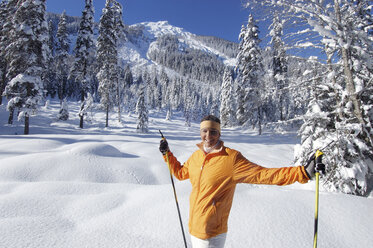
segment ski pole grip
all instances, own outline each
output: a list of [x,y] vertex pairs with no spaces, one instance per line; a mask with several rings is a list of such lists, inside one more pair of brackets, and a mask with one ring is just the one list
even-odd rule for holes
[[322,162],[322,160],[323,152],[322,152],[319,150],[317,150],[315,154],[315,160],[316,164],[321,164]]

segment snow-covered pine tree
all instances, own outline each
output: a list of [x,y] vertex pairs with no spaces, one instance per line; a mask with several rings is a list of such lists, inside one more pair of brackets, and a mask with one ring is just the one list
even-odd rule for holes
[[243,72],[246,61],[245,63],[245,54],[244,52],[247,41],[248,42],[246,38],[246,27],[242,24],[241,29],[239,36],[240,43],[239,44],[239,51],[237,55],[237,64],[235,69],[236,71],[235,85],[234,90],[235,90],[236,106],[236,112],[235,114],[237,122],[238,125],[242,125],[246,122],[248,117],[245,114],[245,97],[246,93],[245,91],[246,87],[243,75],[245,74]]
[[266,47],[266,48],[262,50],[261,56],[264,74],[261,78],[261,99],[262,107],[261,105],[262,113],[263,125],[267,123],[275,122],[279,119],[275,117],[278,112],[276,102],[276,97],[274,88],[272,64],[273,61],[272,50],[270,47]]
[[283,120],[287,119],[287,114],[289,105],[288,82],[286,75],[288,69],[287,60],[284,43],[282,40],[283,32],[283,24],[279,17],[278,13],[276,12],[271,25],[269,34],[272,37],[270,42],[272,46],[273,60],[272,64],[273,66],[273,77],[277,106],[278,112],[279,110],[278,116],[279,120],[283,121]]
[[[211,93],[209,92],[204,93],[201,97],[201,114],[203,117],[209,115],[210,111],[210,109],[211,105],[207,102],[209,102],[209,97],[210,99]],[[234,99],[233,95],[232,94],[232,99]],[[234,114],[234,110],[232,110],[233,112]],[[199,119],[198,121],[200,121]]]
[[68,36],[67,28],[66,15],[65,10],[61,15],[59,20],[57,32],[56,37],[56,57],[55,61],[56,65],[56,76],[58,83],[58,94],[61,105],[63,100],[67,95],[67,83],[69,71],[69,62],[68,64],[69,56],[70,42]]
[[234,125],[234,111],[233,104],[234,106],[233,95],[233,73],[231,68],[227,67],[226,68],[223,77],[220,93],[220,118],[222,127],[230,127]]
[[[85,0],[85,8],[82,13],[82,17],[80,22],[76,44],[74,51],[75,55],[75,58],[72,69],[70,73],[70,78],[77,84],[76,88],[80,91],[79,92],[81,103],[81,109],[84,109],[85,99],[88,93],[93,93],[94,87],[93,85],[95,52],[95,47],[93,38],[94,18],[94,9],[92,0]],[[84,121],[84,114],[80,114],[80,122],[79,127],[83,129]]]
[[130,67],[128,64],[124,67],[124,71],[125,77],[124,75],[125,87],[127,88],[131,86],[134,82],[133,75]]
[[[0,48],[0,105],[2,104],[3,94],[9,78],[7,78],[7,71],[10,63],[9,58],[7,54],[7,48],[11,41],[9,35],[13,27],[13,18],[17,8],[18,0],[2,0],[0,8]],[[10,111],[9,119],[7,124],[12,124],[13,120],[13,115],[14,111]]]
[[[331,86],[335,95],[334,115],[335,121],[326,130],[326,137],[318,143],[318,147],[312,147],[316,149],[322,147],[331,139],[335,142],[330,148],[329,156],[325,156],[327,166],[328,176],[324,182],[330,190],[359,195],[366,195],[368,189],[372,187],[371,182],[373,158],[373,136],[371,119],[372,99],[365,94],[366,91],[371,93],[372,85],[371,75],[372,71],[372,45],[373,38],[371,34],[371,16],[362,15],[368,18],[361,18],[361,6],[370,6],[368,0],[354,1],[343,0],[294,2],[286,0],[275,1],[265,0],[258,1],[254,0],[247,3],[265,6],[270,10],[282,8],[287,12],[288,16],[299,21],[298,24],[304,21],[305,28],[297,33],[305,36],[307,30],[319,35],[319,41],[307,39],[303,44],[311,44],[314,48],[321,44],[334,60],[328,63],[338,62],[330,66],[334,69],[329,77],[335,83]],[[296,43],[301,44],[301,39]]]
[[60,120],[65,121],[69,119],[69,111],[67,102],[66,98],[65,98],[62,103],[58,114],[57,117]]
[[46,61],[45,55],[48,51],[47,42],[48,33],[45,15],[46,8],[45,4],[45,0],[36,1],[28,0],[18,1],[16,12],[13,17],[13,26],[10,32],[9,37],[11,41],[9,45],[6,49],[6,56],[9,62],[7,77],[10,80],[5,89],[4,94],[9,98],[7,109],[11,111],[17,108],[19,110],[18,119],[24,119],[25,126],[24,129],[24,134],[29,134],[29,119],[31,115],[35,114],[39,105],[43,98],[43,83],[42,78]]
[[211,100],[210,114],[217,116],[220,116],[220,111],[219,113],[220,106],[220,102],[219,98],[220,96],[218,91],[215,95],[213,92]]
[[8,13],[9,13],[8,5],[8,1],[2,1],[0,4],[0,105],[2,105],[2,96],[5,89],[6,84],[6,80],[7,62],[5,56],[5,49],[8,43],[7,34],[5,29],[5,25],[9,17]]
[[170,81],[168,76],[166,72],[165,71],[164,67],[162,67],[159,78],[159,83],[161,87],[162,95],[162,107],[167,107],[169,102],[170,102],[170,97],[168,94],[169,83]]
[[157,80],[156,89],[156,108],[159,112],[161,110],[162,106],[162,97],[163,99],[162,87],[158,82],[157,78],[154,78]]
[[[305,72],[308,82],[305,83],[306,87],[310,90],[309,96],[311,100],[308,105],[307,111],[303,117],[304,121],[298,132],[301,139],[301,145],[297,145],[295,157],[296,164],[300,164],[305,165],[308,160],[313,153],[315,148],[321,148],[325,146],[324,142],[330,142],[331,132],[336,133],[333,129],[335,121],[335,116],[333,112],[335,104],[335,94],[333,90],[333,83],[330,83],[327,77],[320,77],[318,67],[320,67],[316,57],[312,57],[308,65],[314,65]],[[328,164],[328,156],[324,156],[325,163]],[[323,150],[326,154],[330,152],[330,150]]]
[[173,95],[172,88],[173,86],[163,66],[160,74],[160,78],[159,80],[161,88],[162,94],[162,103],[161,107],[165,108],[167,112],[166,116],[166,120],[171,120],[173,116],[173,111],[172,113],[173,108],[172,101],[172,93]]
[[151,84],[154,89],[154,108],[160,111],[162,103],[162,88],[159,82],[158,75],[157,67],[156,66],[152,66],[151,73]]
[[[314,77],[326,77],[326,71],[325,64],[315,61],[311,57],[306,60],[301,58],[295,57],[290,57],[288,61],[288,76],[287,74],[289,85],[289,95],[290,99],[288,120],[294,120],[298,125],[301,116],[307,112],[307,107],[309,103],[310,97],[310,85]],[[317,61],[317,57],[315,57]]]
[[172,109],[170,105],[167,107],[167,111],[165,120],[169,120],[168,121],[172,120],[173,116],[172,113]]
[[192,103],[192,120],[197,122],[202,119],[202,113],[201,102],[201,98],[202,98],[199,92],[202,92],[200,91],[199,91],[194,88],[193,93],[194,91],[194,95]]
[[170,87],[171,91],[171,96],[170,101],[171,99],[173,109],[178,110],[182,110],[182,85],[181,78],[176,77],[173,80]]
[[[260,81],[264,73],[262,64],[261,63],[261,49],[259,45],[261,41],[259,38],[259,29],[252,15],[249,16],[247,27],[243,28],[240,35],[241,40],[237,57],[237,77],[240,84],[241,90],[241,95],[244,95],[243,102],[243,106],[239,106],[238,110],[244,111],[244,118],[237,121],[245,125],[252,125],[253,127],[257,124],[259,124],[259,130],[261,130],[261,124],[262,120],[261,116],[261,88]],[[239,113],[238,118],[242,118],[242,113]]]
[[137,124],[137,132],[142,133],[147,133],[148,131],[148,112],[147,105],[145,99],[145,94],[146,90],[144,85],[141,85],[140,91],[138,96],[138,100],[136,106],[136,111],[138,115]]
[[194,92],[193,93],[192,88],[190,85],[189,81],[183,80],[181,81],[182,89],[182,102],[184,118],[186,127],[190,127],[191,125],[192,120],[193,116],[193,110]]
[[129,106],[128,110],[130,113],[132,112],[136,113],[136,107],[138,99],[139,92],[142,86],[144,86],[144,81],[140,71],[140,74],[138,78],[134,80],[133,86],[132,84],[128,95],[129,96],[128,101],[128,106]]
[[97,74],[99,85],[98,91],[100,95],[100,102],[101,106],[106,112],[106,122],[105,126],[108,127],[109,113],[112,108],[115,104],[115,100],[118,72],[117,68],[118,64],[117,45],[117,39],[115,23],[115,14],[113,10],[113,4],[114,0],[107,0],[100,19],[99,30],[99,35],[97,41],[97,60],[99,71]]
[[[123,9],[121,4],[117,1],[113,1],[112,4],[113,13],[114,17],[115,39],[117,48],[118,50],[118,41],[120,40],[124,40],[126,39],[125,35],[123,31],[124,27],[123,18],[122,20]],[[122,109],[121,109],[123,101],[123,96],[125,88],[124,82],[120,76],[122,71],[123,71],[123,66],[119,65],[119,62],[117,57],[117,72],[115,77],[116,85],[116,103],[118,111],[118,121],[121,122],[121,113]],[[118,53],[117,56],[118,58]]]
[[49,52],[47,56],[46,74],[44,82],[44,88],[46,92],[46,96],[50,96],[53,98],[55,97],[58,91],[58,85],[56,85],[56,78],[55,57],[55,33],[56,31],[53,24],[52,20],[51,19],[48,23],[48,42]]
[[336,156],[337,163],[335,163],[334,170],[330,176],[329,185],[331,189],[353,194],[365,195],[373,182],[369,178],[373,173],[373,139],[372,120],[371,116],[372,110],[372,103],[373,83],[372,81],[373,69],[372,59],[373,55],[373,36],[369,34],[369,25],[371,31],[372,18],[361,18],[361,6],[369,6],[368,1],[353,1],[353,3],[346,1],[339,1],[334,0],[334,14],[337,25],[328,24],[339,31],[332,41],[323,40],[329,46],[333,43],[340,55],[340,63],[343,69],[344,79],[338,86],[343,89],[341,98],[342,114],[343,118],[336,121],[336,128],[340,135],[338,136],[339,156]]
[[236,122],[239,126],[243,125],[246,121],[245,110],[244,106],[245,100],[244,102],[245,96],[245,91],[241,84],[241,77],[236,77],[234,83],[234,96],[236,100],[236,112],[235,114],[236,118]]
[[146,101],[148,105],[149,109],[153,109],[154,107],[155,101],[155,88],[153,83],[154,83],[149,72],[147,71],[145,71],[143,75],[143,79],[145,84],[146,84]]
[[128,64],[124,66],[123,73],[124,74],[122,79],[124,84],[123,87],[124,92],[123,93],[123,102],[125,107],[128,111],[130,110],[131,94],[132,94],[130,89],[134,83],[134,81],[131,69],[129,65]]
[[124,107],[125,103],[125,98],[127,93],[126,91],[128,90],[129,86],[127,86],[126,79],[126,75],[125,66],[123,65],[118,65],[118,81],[116,89],[117,91],[116,96],[116,100],[118,115],[118,122],[122,122],[122,107]]
[[187,127],[191,127],[192,115],[192,99],[188,99],[185,103],[184,101],[184,114],[185,126]]
[[78,114],[81,118],[83,115],[83,118],[89,121],[91,120],[92,114],[90,116],[89,113],[93,113],[92,112],[94,101],[92,95],[88,92],[86,97],[85,97],[84,101],[81,105],[80,110]]

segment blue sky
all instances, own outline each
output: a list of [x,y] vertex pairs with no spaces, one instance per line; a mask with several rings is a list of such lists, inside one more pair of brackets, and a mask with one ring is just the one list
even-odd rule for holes
[[[175,26],[181,27],[190,32],[201,35],[211,35],[226,39],[231,41],[238,42],[238,37],[242,24],[246,25],[249,14],[248,10],[243,8],[240,0],[119,0],[123,7],[123,20],[127,25],[148,21],[162,21],[166,20],[171,24]],[[67,15],[77,16],[81,16],[81,13],[84,8],[85,0],[46,0],[47,12],[62,13],[65,9]],[[96,20],[99,20],[102,10],[105,4],[106,0],[93,0],[95,11]],[[265,29],[260,31],[265,34]]]

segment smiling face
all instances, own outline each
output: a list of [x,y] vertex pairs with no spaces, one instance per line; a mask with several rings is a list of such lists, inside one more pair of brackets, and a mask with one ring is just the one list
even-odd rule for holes
[[201,138],[204,145],[204,146],[209,148],[215,146],[219,140],[220,138],[220,132],[217,130],[213,128],[202,128],[200,131]]

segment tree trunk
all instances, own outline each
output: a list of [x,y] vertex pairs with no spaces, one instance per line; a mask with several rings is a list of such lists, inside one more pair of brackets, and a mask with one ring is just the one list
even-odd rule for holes
[[[359,123],[365,126],[365,121],[364,121],[360,102],[357,97],[356,92],[355,85],[353,79],[352,72],[350,68],[348,53],[347,49],[345,47],[341,47],[341,51],[344,70],[344,74],[346,78],[346,87],[348,94],[349,99],[352,103],[354,107],[354,114],[357,119],[358,119]],[[339,4],[338,0],[334,0],[334,2],[336,17],[339,23],[343,22],[342,21]]]
[[6,86],[6,76],[7,66],[5,66],[2,72],[2,76],[0,86],[0,105],[2,105],[3,98],[2,96]]
[[11,125],[13,124],[14,114],[14,108],[13,108],[9,110],[9,113],[8,124]]
[[84,114],[82,114],[82,110],[84,109],[85,101],[84,103],[85,99],[84,93],[82,90],[81,95],[81,102],[82,102],[80,114],[80,122],[79,127],[82,128],[83,128],[84,118]]
[[79,127],[82,128],[83,128],[84,120],[84,115],[81,114],[80,117],[80,122]]
[[353,78],[349,63],[349,61],[347,51],[345,48],[342,48],[342,54],[344,70],[344,73],[346,77],[346,87],[348,94],[349,99],[350,99],[354,106],[354,113],[355,117],[359,120],[359,122],[365,126],[365,124],[362,113],[360,101],[358,99],[356,93],[355,85],[353,81]]
[[258,109],[258,130],[259,128],[258,132],[260,132],[257,134],[261,135],[262,133],[262,109],[261,105]]
[[24,134],[27,135],[29,134],[29,116],[27,113],[25,116],[25,123],[24,130]]
[[119,85],[119,81],[117,78],[117,94],[118,104],[117,102],[118,106],[118,120],[120,124],[121,121],[121,97],[120,99],[121,94]]
[[105,127],[108,127],[109,111],[109,104],[106,109],[106,123]]

